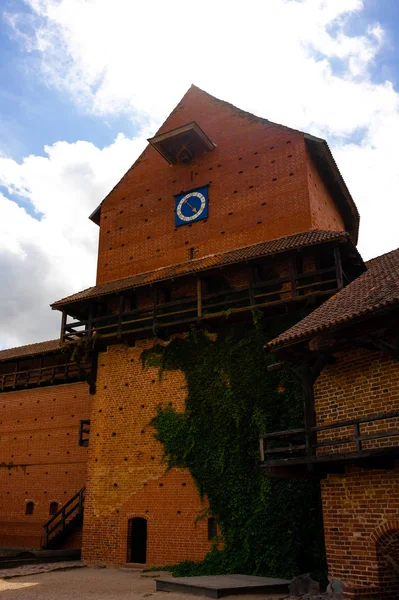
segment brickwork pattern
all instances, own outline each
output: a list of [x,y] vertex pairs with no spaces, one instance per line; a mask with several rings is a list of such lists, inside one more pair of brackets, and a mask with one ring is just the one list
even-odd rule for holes
[[325,184],[308,152],[307,153],[308,185],[311,215],[312,219],[312,227],[318,229],[331,229],[344,232],[345,228],[344,222],[341,216],[338,212],[331,196]]
[[[320,179],[312,187],[312,212],[320,198],[317,218],[312,216],[309,197],[308,161],[303,134],[284,127],[252,118],[192,87],[159,131],[164,132],[195,120],[218,146],[214,150],[198,157],[193,164],[170,166],[150,145],[136,163],[126,174],[102,204],[97,279],[98,284],[142,272],[204,256],[213,253],[218,253],[311,229],[318,221],[325,229],[344,230],[342,221]],[[180,228],[174,226],[174,194],[209,184],[209,218]]]
[[[329,576],[343,581],[346,585],[346,597],[361,600],[377,599],[381,600],[397,598],[399,593],[399,578],[386,556],[389,548],[391,558],[399,565],[399,546],[398,542],[399,522],[395,521],[399,508],[399,468],[384,470],[348,467],[345,475],[330,475],[321,483],[325,537],[329,572]],[[380,353],[360,349],[338,354],[336,364],[325,368],[315,387],[316,412],[318,425],[382,413],[397,409],[399,405],[399,363],[387,358]],[[368,433],[385,430],[389,427],[398,428],[398,423],[389,421],[376,424],[362,433]],[[369,442],[369,447],[398,445],[398,438],[391,437],[379,442]],[[350,431],[340,430],[328,436],[346,437]],[[343,446],[336,446],[336,451],[342,451]],[[354,447],[344,447],[352,451]]]
[[[399,408],[399,365],[397,361],[383,356],[378,352],[373,353],[363,349],[337,354],[337,364],[326,367],[315,385],[317,425],[321,426],[337,422],[387,413]],[[391,418],[386,420],[375,421],[361,425],[361,435],[367,435],[399,429],[399,418]],[[317,434],[319,441],[347,438],[353,436],[354,431],[353,426],[349,426]],[[398,437],[380,439],[363,442],[363,449],[369,449],[398,445]],[[356,447],[354,443],[329,446],[319,451],[326,453],[349,451],[355,451]]]
[[[3,393],[0,398],[0,546],[39,548],[43,531],[43,524],[50,518],[49,509],[51,502],[57,502],[60,507],[86,483],[87,449],[78,446],[79,419],[89,419],[91,398],[86,382],[49,387]],[[27,502],[34,502],[33,514],[25,515]],[[79,548],[79,536],[75,541]]]
[[121,565],[127,561],[128,520],[135,517],[141,517],[147,519],[147,564],[158,565],[175,563],[184,560],[200,560],[212,546],[207,537],[207,520],[200,520],[196,525],[195,518],[207,507],[199,498],[197,489],[188,471],[181,469],[173,469],[167,472],[161,444],[154,438],[154,429],[149,425],[158,405],[171,404],[177,410],[183,411],[186,392],[186,382],[183,374],[178,371],[166,372],[160,382],[157,367],[143,369],[140,356],[143,349],[152,345],[153,341],[140,341],[133,348],[123,345],[109,347],[107,352],[99,354],[97,392],[93,399],[89,451],[89,462],[83,538],[83,559],[89,563],[104,562],[110,565]]

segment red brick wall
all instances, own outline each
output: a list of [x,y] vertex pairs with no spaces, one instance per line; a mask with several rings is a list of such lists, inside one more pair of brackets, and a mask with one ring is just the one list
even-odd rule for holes
[[154,439],[154,431],[150,424],[158,405],[172,404],[179,411],[184,411],[185,379],[182,373],[177,371],[166,372],[160,382],[157,368],[142,368],[140,356],[143,349],[153,343],[143,341],[133,348],[123,345],[109,347],[108,351],[99,355],[97,392],[93,399],[90,439],[87,490],[83,536],[83,558],[90,563],[101,562],[114,565],[124,564],[127,559],[128,520],[136,516],[144,517],[148,522],[147,563],[152,565],[171,564],[184,560],[200,560],[212,546],[207,537],[207,523],[206,519],[195,524],[195,519],[204,508],[193,480],[187,470],[173,469],[166,473],[166,465],[163,461],[163,447]]
[[[384,470],[350,467],[344,475],[331,475],[321,482],[324,524],[329,576],[345,582],[347,597],[365,600],[369,598],[397,598],[399,593],[399,579],[386,559],[387,552],[399,565],[399,547],[397,540],[399,533],[399,521],[396,521],[399,508],[399,468]],[[343,420],[383,413],[397,409],[399,405],[399,362],[384,357],[381,353],[359,349],[338,354],[336,364],[325,368],[315,387],[317,426]],[[368,434],[389,428],[398,429],[398,420],[393,419],[362,426],[361,434]],[[391,437],[384,440],[365,442],[364,448],[398,445],[398,438]],[[344,438],[353,433],[353,427],[334,431],[335,438]],[[329,447],[328,452],[355,449],[354,445]]]
[[[135,166],[131,168],[102,204],[97,279],[99,283],[189,260],[189,249],[194,247],[196,258],[306,230],[315,227],[310,209],[309,198],[307,158],[303,134],[249,117],[195,89],[190,90],[160,129],[163,132],[195,120],[218,146],[213,151],[205,154],[189,165],[170,166],[151,146],[146,149]],[[176,228],[174,224],[174,194],[210,183],[209,192],[209,219]],[[334,224],[332,200],[329,204],[323,189],[318,220],[327,228],[337,229],[339,218]],[[323,220],[321,216],[325,210],[329,215]]]
[[[49,507],[51,502],[56,501],[61,506],[85,484],[86,477],[87,449],[78,446],[79,421],[90,417],[90,398],[86,382],[2,393],[0,399],[0,547],[22,547],[39,548],[42,534],[42,526],[50,518]],[[25,515],[26,504],[29,500],[35,503],[33,515]]]
[[312,222],[312,227],[316,229],[340,231],[345,231],[345,225],[342,217],[334,202],[332,197],[318,171],[308,152],[307,153],[308,186],[310,206]]

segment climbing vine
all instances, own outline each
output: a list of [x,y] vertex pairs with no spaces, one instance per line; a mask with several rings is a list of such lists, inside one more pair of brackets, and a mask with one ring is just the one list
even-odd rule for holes
[[[179,575],[225,573],[230,572],[286,577],[308,570],[322,579],[325,566],[319,488],[314,481],[266,478],[259,470],[259,437],[262,433],[301,426],[302,417],[302,391],[288,371],[268,372],[266,367],[277,360],[264,350],[265,342],[279,332],[267,326],[259,313],[253,316],[254,325],[225,325],[216,335],[193,330],[185,337],[177,337],[166,344],[158,345],[142,354],[143,365],[159,366],[160,378],[165,370],[182,369],[187,379],[186,411],[177,413],[172,406],[159,407],[152,422],[158,439],[163,445],[168,467],[187,467],[196,483],[201,496],[206,495],[209,500],[211,514],[216,516],[223,540],[223,549],[218,549],[217,543],[202,563],[182,563],[173,569]],[[280,330],[288,327],[287,321],[280,325]]]

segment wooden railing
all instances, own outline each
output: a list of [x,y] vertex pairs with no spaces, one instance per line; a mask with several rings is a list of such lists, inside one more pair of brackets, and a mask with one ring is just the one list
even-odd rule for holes
[[[330,295],[342,286],[341,276],[336,267],[332,267],[288,276],[266,281],[256,282],[249,276],[247,285],[235,288],[204,294],[202,289],[203,285],[200,278],[196,278],[196,292],[194,296],[186,297],[162,303],[158,302],[156,286],[153,286],[153,301],[151,305],[127,311],[123,309],[124,303],[123,293],[119,297],[119,311],[101,316],[89,316],[84,320],[69,322],[65,321],[63,327],[63,341],[69,341],[84,336],[95,334],[105,337],[123,336],[123,334],[144,332],[161,327],[192,323],[197,321],[218,318],[230,314],[297,301],[304,297]],[[92,311],[93,303],[87,311]]]
[[[393,427],[399,423],[399,410],[390,412],[318,426],[311,427],[308,432],[303,428],[294,429],[266,434],[260,437],[260,454],[261,462],[265,464],[292,464],[305,461],[297,459],[306,459],[310,462],[324,461],[328,456],[337,458],[350,456],[359,458],[370,452],[380,451],[385,445],[374,442],[399,436],[399,429]],[[390,421],[391,428],[387,423],[377,426],[377,430],[372,433],[361,433],[362,426],[371,426],[376,425],[382,421]],[[330,437],[326,439],[325,433],[339,430],[346,429],[342,437]],[[291,438],[286,446],[275,446],[276,441]],[[345,446],[344,451],[337,450],[336,446]],[[317,440],[318,434],[322,434],[322,441]],[[352,430],[352,435],[347,435],[348,429]],[[385,447],[392,447],[392,443],[388,443]],[[330,447],[331,451],[324,451]],[[399,450],[399,440],[397,444]]]
[[78,380],[83,378],[85,374],[89,372],[92,364],[88,362],[84,362],[79,365],[76,363],[67,363],[59,365],[43,367],[27,370],[21,370],[17,369],[13,372],[0,375],[0,392],[12,388],[16,388],[34,386],[38,386],[47,383],[53,384],[59,382],[71,380]]
[[65,534],[68,529],[68,525],[77,517],[83,518],[84,498],[85,487],[84,487],[78,492],[56,513],[44,524],[44,540],[43,549],[48,548],[55,536]]

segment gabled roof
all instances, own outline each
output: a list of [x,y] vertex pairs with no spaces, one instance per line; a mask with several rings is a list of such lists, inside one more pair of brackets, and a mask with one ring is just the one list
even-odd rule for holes
[[16,359],[22,358],[26,358],[55,352],[61,349],[61,344],[60,339],[54,339],[56,340],[51,340],[3,350],[0,351],[0,362]]
[[54,309],[60,309],[68,304],[130,289],[190,274],[207,270],[211,268],[235,263],[284,252],[294,249],[301,248],[335,240],[348,240],[348,234],[344,232],[317,230],[312,229],[303,232],[240,248],[227,252],[210,255],[179,264],[160,268],[156,270],[127,277],[92,287],[55,302],[50,306]]
[[[276,126],[285,130],[303,134],[305,143],[310,154],[339,208],[344,221],[346,230],[349,232],[354,243],[357,244],[360,217],[356,206],[337,166],[328,145],[326,141],[322,139],[292,128],[272,122],[264,118],[259,117],[236,107],[230,103],[219,99],[211,95],[194,85],[192,85],[180,102],[178,106],[191,94],[200,94],[208,98],[211,102],[215,102],[221,104],[231,111],[235,112],[251,121],[255,121],[266,124]],[[89,217],[95,223],[99,225],[100,219],[102,202],[100,204]],[[166,124],[171,114],[159,129],[156,135],[163,131]],[[119,181],[104,199],[103,202],[114,190],[120,183]],[[140,161],[142,154],[130,168],[128,172]],[[176,108],[171,113],[175,113]],[[127,175],[125,174],[120,181]],[[146,152],[148,147],[143,151]]]
[[399,303],[399,249],[393,251],[371,260],[366,263],[367,271],[353,281],[349,285],[333,296],[318,308],[298,323],[267,344],[267,348],[276,349],[299,343],[319,334],[340,329],[360,318],[376,313],[382,309]]

